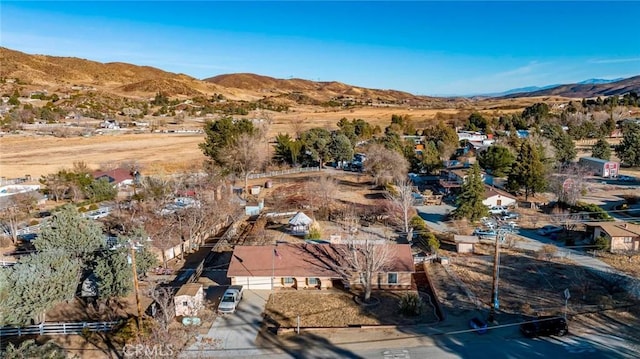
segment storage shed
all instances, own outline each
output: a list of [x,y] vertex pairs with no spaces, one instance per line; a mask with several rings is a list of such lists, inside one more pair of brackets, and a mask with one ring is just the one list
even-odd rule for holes
[[204,300],[204,292],[202,284],[194,283],[187,283],[181,287],[174,298],[175,312],[176,316],[195,316],[203,306]]
[[479,238],[476,236],[454,235],[454,241],[456,244],[456,249],[457,253],[473,253],[475,245],[479,242]]

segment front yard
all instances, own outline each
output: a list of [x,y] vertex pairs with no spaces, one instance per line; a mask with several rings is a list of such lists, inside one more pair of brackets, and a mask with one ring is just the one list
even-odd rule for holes
[[278,291],[271,295],[266,305],[265,316],[275,322],[276,326],[283,327],[297,327],[297,317],[300,316],[300,327],[345,327],[359,325],[392,325],[433,323],[438,320],[434,313],[433,307],[426,303],[423,309],[422,314],[416,317],[405,317],[399,313],[399,303],[401,296],[408,291],[374,291],[371,296],[380,300],[379,304],[366,307],[359,305],[354,299],[354,294],[342,292],[336,290],[320,291]]

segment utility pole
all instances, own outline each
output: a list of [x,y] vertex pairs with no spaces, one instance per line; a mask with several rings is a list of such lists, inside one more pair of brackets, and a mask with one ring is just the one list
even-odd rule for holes
[[503,229],[499,229],[497,233],[495,243],[494,258],[493,277],[492,294],[491,307],[488,319],[489,322],[493,322],[495,320],[495,316],[496,312],[499,308],[498,289],[499,275],[500,253],[500,244],[504,239],[506,235],[506,231]]
[[135,247],[132,242],[131,247],[131,256],[133,275],[134,288],[135,292],[136,300],[138,315],[137,321],[138,331],[138,336],[142,329],[142,311],[139,293],[139,286],[137,273],[136,266]]

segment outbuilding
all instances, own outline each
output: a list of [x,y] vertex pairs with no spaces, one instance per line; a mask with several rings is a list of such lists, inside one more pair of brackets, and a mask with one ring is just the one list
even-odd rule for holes
[[175,312],[176,316],[194,316],[198,314],[199,309],[203,308],[204,298],[203,284],[193,283],[188,283],[181,287],[174,298]]
[[583,157],[579,159],[579,164],[584,167],[588,168],[594,175],[600,176],[604,178],[614,178],[618,176],[619,166],[619,162],[612,161],[591,157]]

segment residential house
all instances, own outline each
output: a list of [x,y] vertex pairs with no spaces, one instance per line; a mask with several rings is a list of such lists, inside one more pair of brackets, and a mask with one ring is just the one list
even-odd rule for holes
[[[267,246],[236,246],[232,256],[227,274],[231,281],[231,285],[243,285],[248,289],[265,289],[282,288],[305,289],[323,289],[340,286],[359,287],[360,281],[356,275],[349,279],[340,274],[340,268],[347,268],[345,260],[341,254],[341,250],[347,248],[347,244],[291,244],[287,243]],[[373,289],[407,289],[411,287],[414,264],[410,244],[389,244],[392,257],[389,266],[385,271],[376,274]]]
[[483,203],[489,207],[500,206],[508,207],[516,204],[516,198],[512,195],[506,192],[490,186],[485,185],[485,190]]
[[121,168],[116,168],[116,169],[105,171],[97,171],[93,173],[93,177],[96,181],[104,178],[110,183],[116,187],[125,187],[133,184],[137,179],[139,175],[137,172],[132,175],[132,174],[129,170]]
[[610,252],[635,251],[640,251],[640,225],[636,224],[616,221],[618,222],[599,222],[585,223],[588,231],[591,235],[594,241],[600,237],[606,237],[610,242]]
[[201,308],[203,308],[204,298],[204,294],[203,285],[198,283],[187,283],[181,287],[174,297],[175,315],[178,316],[196,316]]

